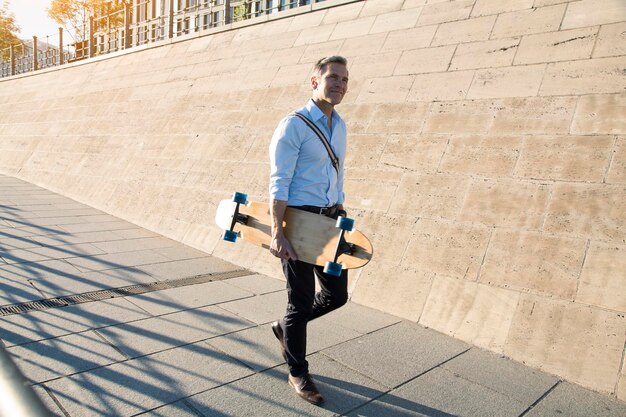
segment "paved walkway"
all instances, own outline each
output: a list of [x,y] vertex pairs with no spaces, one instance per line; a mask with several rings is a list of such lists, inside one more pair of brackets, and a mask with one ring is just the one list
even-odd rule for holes
[[311,369],[327,401],[323,407],[312,406],[296,397],[286,383],[287,370],[268,324],[283,313],[286,297],[283,281],[253,273],[21,180],[0,175],[0,339],[55,416],[306,416],[532,416],[626,416],[626,403],[592,392],[398,318],[353,303],[310,324],[309,345]]

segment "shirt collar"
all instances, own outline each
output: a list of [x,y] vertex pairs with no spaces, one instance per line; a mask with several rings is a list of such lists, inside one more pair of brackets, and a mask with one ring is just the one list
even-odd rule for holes
[[[306,104],[306,108],[312,120],[315,122],[326,116],[311,98]],[[332,115],[333,125],[340,117],[339,115],[333,108]]]

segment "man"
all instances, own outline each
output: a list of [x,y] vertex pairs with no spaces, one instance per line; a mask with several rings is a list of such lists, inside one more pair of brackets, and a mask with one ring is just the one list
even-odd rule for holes
[[[340,278],[324,274],[321,267],[299,261],[298,256],[283,233],[283,219],[287,206],[309,211],[335,218],[344,214],[343,171],[347,140],[345,123],[334,109],[342,100],[347,91],[348,78],[347,61],[344,57],[333,56],[322,59],[316,63],[311,79],[312,97],[306,105],[297,111],[318,127],[326,138],[336,156],[338,164],[334,165],[329,152],[320,138],[306,122],[294,114],[289,115],[282,120],[275,131],[270,146],[271,171],[270,180],[270,208],[272,220],[272,239],[269,251],[281,260],[288,291],[288,304],[284,318],[272,324],[272,330],[280,342],[282,353],[289,367],[288,381],[299,396],[315,405],[321,404],[324,400],[310,376],[306,359],[307,323],[347,303],[347,271],[343,270]],[[316,276],[322,289],[315,295],[315,280]]]

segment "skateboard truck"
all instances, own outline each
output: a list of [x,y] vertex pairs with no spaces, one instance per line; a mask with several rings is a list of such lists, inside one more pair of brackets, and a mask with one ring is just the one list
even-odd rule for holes
[[324,273],[338,277],[340,276],[343,268],[342,264],[337,263],[338,258],[341,254],[346,253],[346,250],[344,249],[345,243],[344,235],[346,231],[352,231],[354,227],[354,220],[352,219],[341,216],[339,216],[336,223],[336,227],[340,229],[339,237],[337,243],[337,245],[333,261],[327,261],[324,268]]
[[232,221],[229,230],[225,230],[222,239],[231,242],[236,242],[237,238],[239,237],[239,233],[234,231],[234,227],[236,223],[247,224],[247,216],[239,214],[239,208],[241,204],[247,204],[247,194],[236,192],[233,195],[233,200],[236,204],[234,213],[232,217]]

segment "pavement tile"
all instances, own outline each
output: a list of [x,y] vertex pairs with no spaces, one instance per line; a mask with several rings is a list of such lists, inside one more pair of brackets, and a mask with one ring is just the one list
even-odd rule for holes
[[42,246],[41,243],[33,239],[26,237],[4,237],[0,230],[0,256],[5,251],[16,249],[24,249],[29,248],[38,247]]
[[123,355],[117,351],[93,332],[85,332],[65,336],[53,339],[44,340],[6,349],[13,357],[16,364],[27,378],[34,382],[41,382],[113,363],[125,359]]
[[496,354],[477,348],[473,348],[463,354],[442,365],[442,368],[464,379],[480,385],[504,395],[529,407],[558,382],[557,378],[508,359]]
[[319,320],[324,321],[328,320],[333,323],[338,323],[344,328],[350,329],[362,334],[370,333],[391,325],[399,323],[403,320],[398,317],[354,303],[348,303],[338,309],[333,311],[327,316],[322,316]]
[[[524,404],[479,384],[465,379],[460,376],[441,368],[437,368],[393,391],[391,395],[441,412],[460,417],[517,417],[526,410],[529,404]],[[384,396],[380,401],[384,403],[387,399]]]
[[73,245],[67,245],[51,247],[35,247],[27,249],[17,249],[4,251],[0,251],[0,256],[8,263],[16,263],[35,262],[75,257],[97,255],[105,252],[90,244],[75,244]]
[[287,382],[287,372],[286,367],[275,368],[189,398],[188,402],[205,416],[256,416],[260,417],[315,416],[327,416],[338,415],[368,401],[384,392],[384,387],[364,376],[326,358],[315,358],[320,365],[313,377],[318,387],[326,399],[324,406],[318,407],[309,404],[297,397]]
[[118,239],[122,239],[118,235],[111,231],[99,231],[97,232],[91,232],[71,234],[48,235],[44,236],[33,236],[31,239],[42,245],[49,246],[85,243],[93,243],[103,241],[108,241]]
[[47,383],[48,387],[71,416],[113,416],[120,417],[131,416],[209,389],[251,375],[252,371],[223,353],[212,349],[203,342],[162,352],[149,356],[116,364]]
[[80,272],[72,274],[61,274],[53,276],[48,276],[44,279],[32,280],[30,281],[33,286],[38,289],[48,298],[64,296],[127,286],[142,283],[148,283],[155,282],[155,279],[142,271],[131,268],[125,269],[114,269],[105,271],[87,272]]
[[325,355],[380,382],[389,387],[393,388],[444,362],[468,349],[469,345],[445,336],[434,331],[422,328],[405,321],[322,351]]
[[121,220],[115,220],[115,221],[95,223],[90,223],[67,225],[62,226],[59,228],[67,233],[75,234],[73,233],[82,233],[99,231],[103,231],[120,230],[138,228],[134,224]]
[[81,271],[100,271],[117,268],[122,268],[161,263],[171,261],[168,258],[152,250],[138,250],[138,251],[115,253],[108,253],[103,255],[69,258],[65,260]]
[[122,239],[135,239],[140,238],[160,236],[156,233],[149,230],[140,228],[137,226],[128,224],[130,227],[115,230],[112,232],[118,236]]
[[261,326],[256,326],[240,331],[208,340],[207,343],[212,346],[227,353],[257,372],[276,366],[285,362],[280,352],[279,343],[273,333],[269,324]]
[[230,301],[250,297],[253,295],[244,290],[233,287],[220,281],[215,281],[202,284],[182,287],[147,293],[135,296],[125,297],[129,301],[154,315],[160,315],[182,310],[191,309]]
[[218,336],[250,327],[253,323],[242,319],[216,306],[211,306],[203,308],[189,310],[161,316],[108,327],[97,331],[111,343],[130,357],[148,355],[153,353]]
[[33,389],[39,397],[50,412],[51,417],[66,417],[52,398],[43,387],[42,385],[33,387]]
[[145,237],[147,238],[142,238],[122,240],[106,241],[94,243],[93,245],[105,252],[111,254],[121,252],[126,252],[159,248],[165,248],[179,245],[175,241],[162,237]]
[[2,274],[11,266],[0,264],[0,305],[9,305],[43,299],[43,297],[41,293],[27,281],[18,277],[6,277]]
[[560,417],[564,416],[573,417],[622,417],[626,415],[626,403],[618,401],[612,398],[582,388],[576,385],[566,382],[562,382],[525,415],[525,417]]
[[207,253],[192,248],[181,244],[174,243],[175,246],[160,248],[154,248],[153,251],[171,260],[182,260],[189,259],[206,257]]
[[166,405],[153,410],[146,413],[140,414],[143,417],[198,417],[198,414],[190,409],[186,404],[185,400],[179,401],[172,404]]
[[0,336],[6,347],[28,343],[40,340],[58,337],[70,334],[150,317],[147,313],[123,298],[113,299],[70,306],[7,316],[0,318]]
[[287,303],[287,294],[285,290],[277,292],[251,297],[221,304],[220,307],[232,312],[253,322],[259,324],[265,324],[276,320],[284,316]]
[[260,295],[283,290],[286,288],[286,281],[258,274],[254,274],[246,276],[233,278],[223,281],[227,283],[246,290],[258,295]]
[[211,273],[218,273],[237,270],[241,268],[230,263],[214,257],[206,256],[207,257],[191,259],[166,262],[153,265],[142,266],[141,269],[153,276],[165,280],[169,280],[189,277]]

